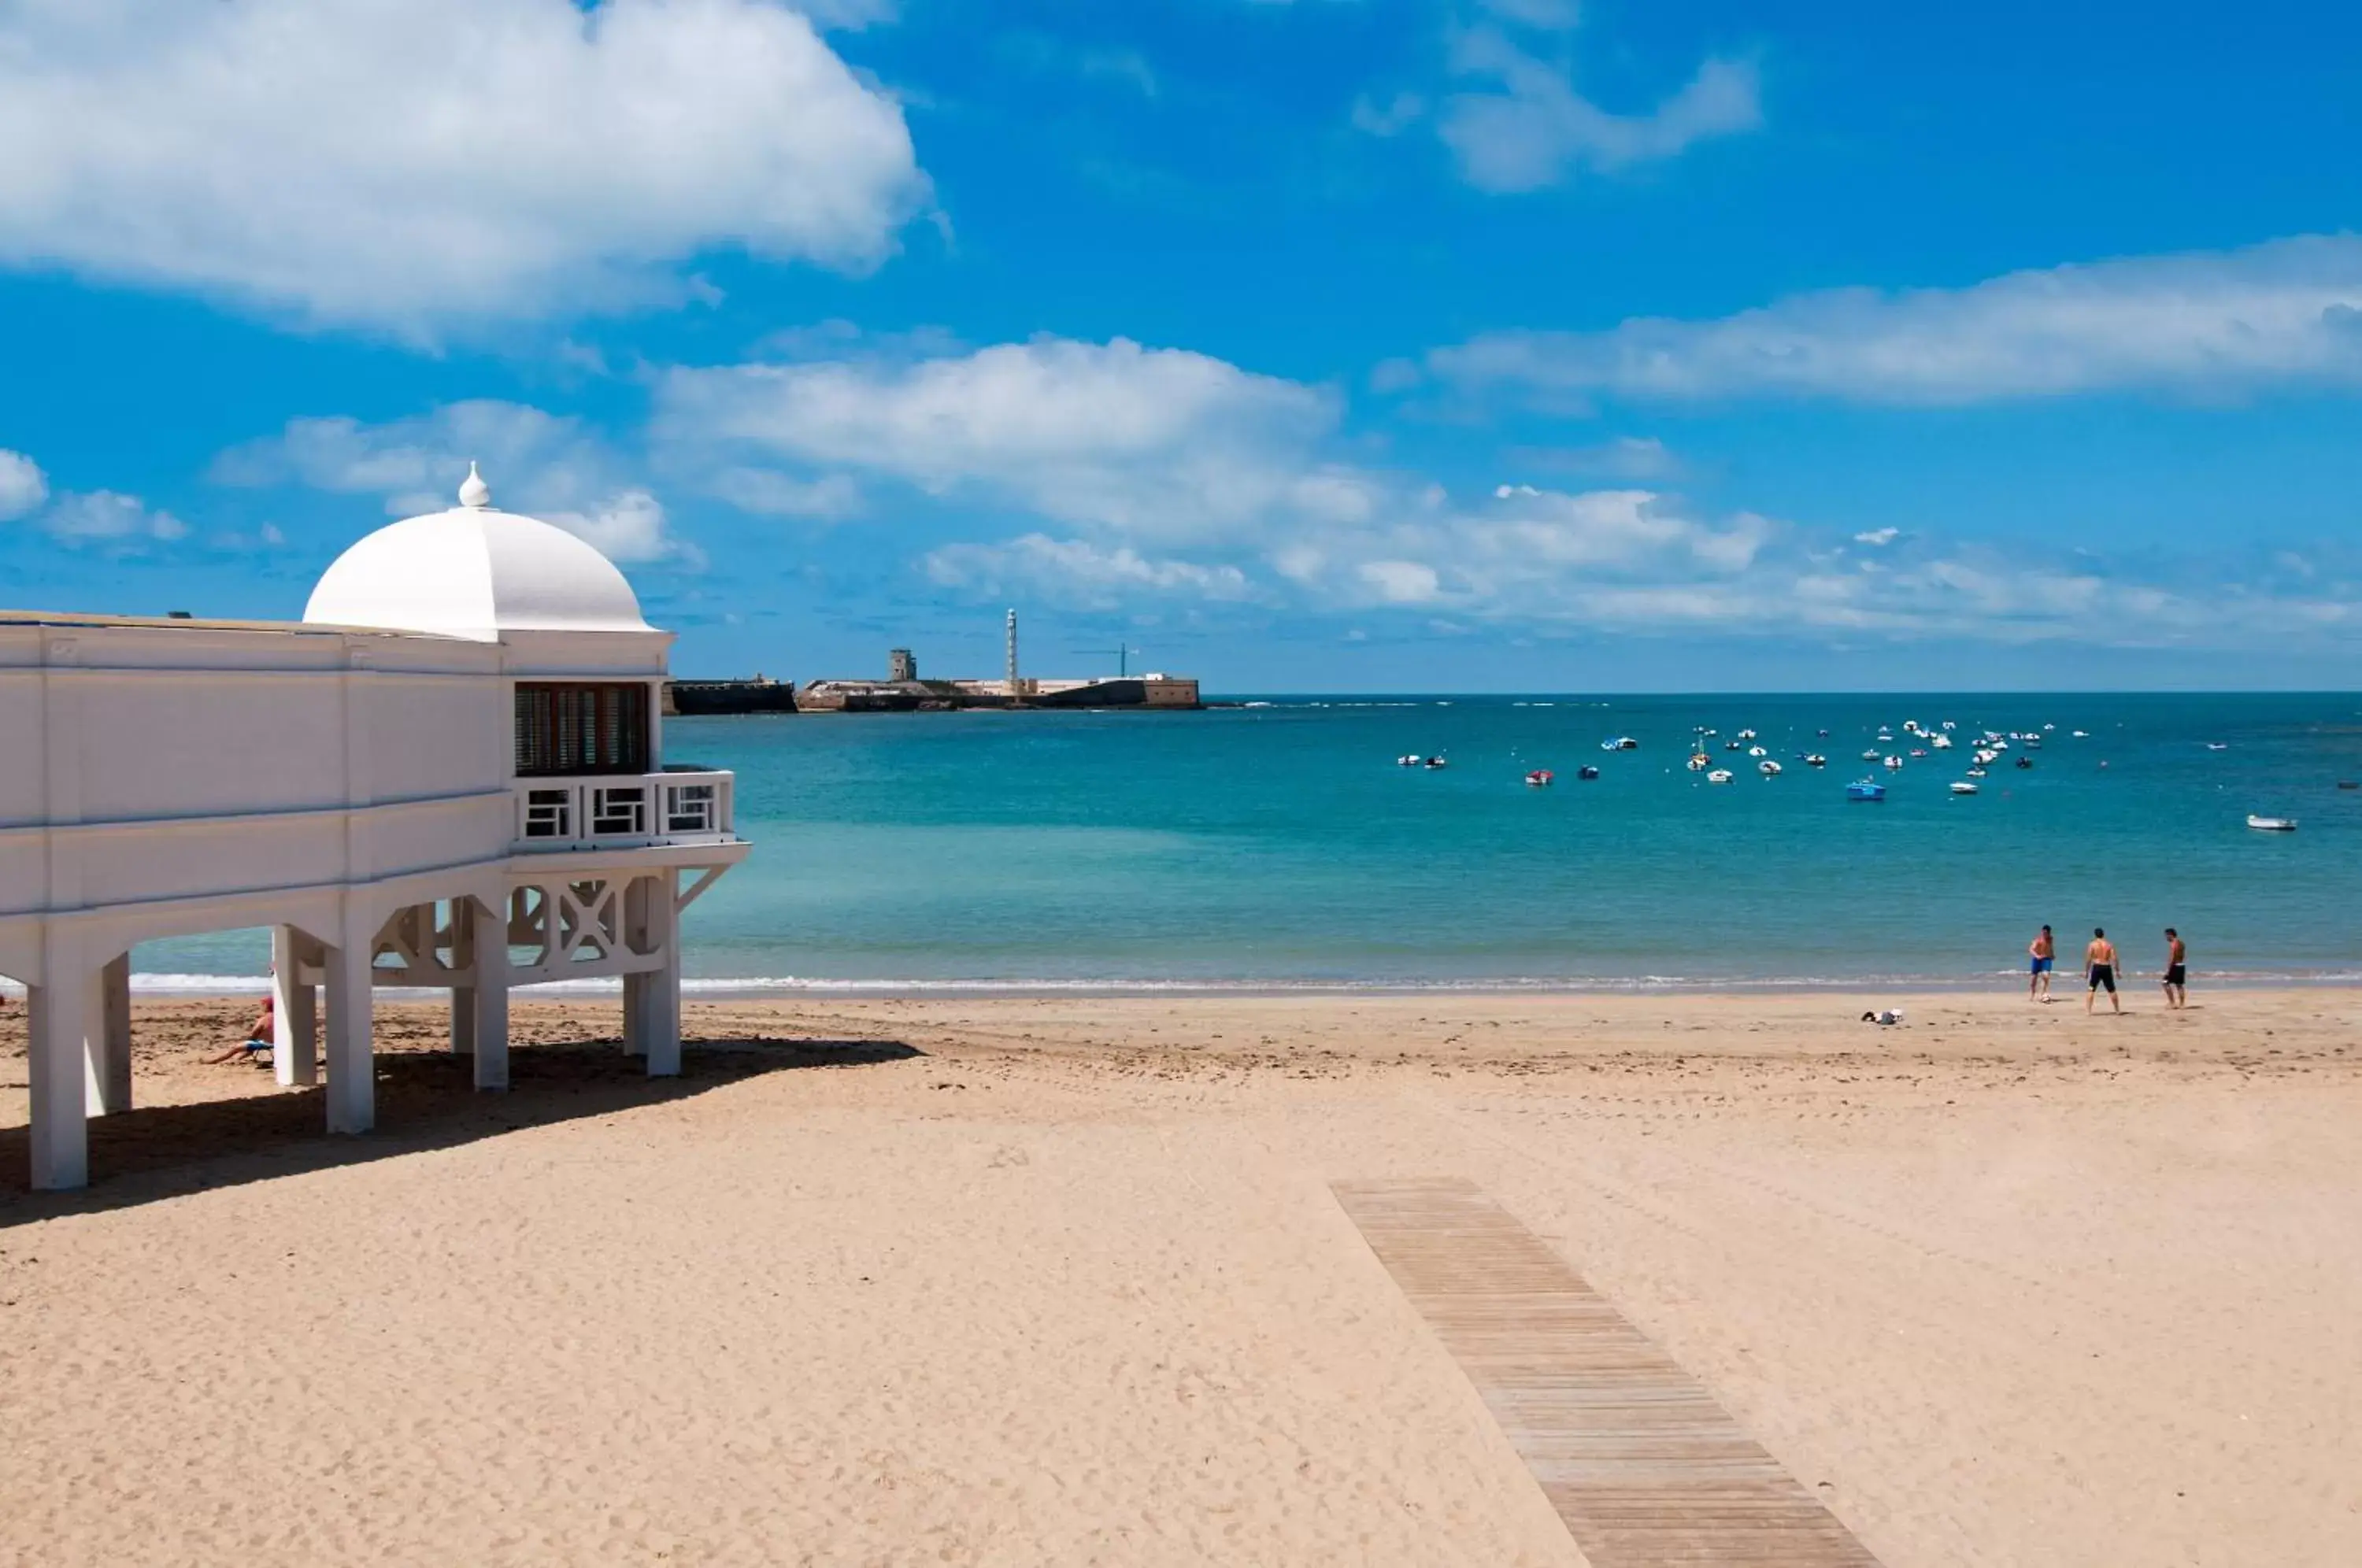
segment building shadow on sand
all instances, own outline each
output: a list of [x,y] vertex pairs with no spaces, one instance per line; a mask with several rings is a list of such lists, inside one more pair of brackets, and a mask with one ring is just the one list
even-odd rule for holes
[[377,1129],[359,1137],[327,1135],[322,1089],[278,1090],[237,1099],[139,1108],[89,1121],[92,1186],[74,1191],[36,1194],[28,1188],[29,1129],[0,1128],[0,1230],[54,1217],[111,1210],[182,1195],[461,1145],[519,1130],[688,1099],[747,1078],[785,1071],[855,1068],[921,1057],[924,1053],[900,1041],[763,1039],[685,1043],[680,1077],[655,1079],[615,1042],[511,1046],[511,1088],[503,1095],[474,1090],[469,1059],[443,1052],[381,1052],[377,1058]]

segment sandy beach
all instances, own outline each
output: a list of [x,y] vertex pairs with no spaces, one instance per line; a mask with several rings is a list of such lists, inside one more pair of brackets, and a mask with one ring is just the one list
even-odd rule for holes
[[2362,1188],[2354,1156],[2362,1111],[2361,994],[2341,990],[2216,993],[2179,1015],[2136,987],[2124,1019],[2003,995],[1906,997],[1902,1028],[1854,1021],[1893,996],[1233,999],[691,1004],[686,1077],[653,1083],[615,1048],[613,1006],[518,1002],[513,1092],[475,1096],[425,1008],[388,1008],[380,1027],[380,1132],[330,1141],[314,1091],[279,1091],[255,1068],[196,1065],[250,1015],[250,1001],[141,1003],[134,1112],[94,1124],[90,1190],[26,1193],[22,1008],[0,1015],[0,1381],[11,1461],[0,1472],[0,1562],[28,1562],[1581,1563],[1583,1557],[1507,1438],[1339,1207],[1331,1182],[1448,1176],[1474,1183],[1571,1264],[1892,1568],[1959,1564],[2323,1564],[2362,1560]]

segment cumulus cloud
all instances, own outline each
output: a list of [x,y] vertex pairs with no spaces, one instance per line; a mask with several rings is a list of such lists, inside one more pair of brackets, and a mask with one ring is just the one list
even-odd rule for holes
[[39,516],[40,525],[55,536],[67,541],[176,541],[187,536],[187,526],[169,512],[149,508],[139,498],[108,490],[65,494]]
[[48,498],[49,489],[44,472],[30,458],[11,450],[0,449],[0,523],[25,516],[39,509]]
[[1247,599],[1251,591],[1246,572],[1231,564],[1204,565],[1178,559],[1148,558],[1129,547],[1106,547],[1087,540],[1058,540],[1035,532],[999,544],[957,543],[931,551],[922,563],[928,576],[940,585],[1000,593],[1021,588],[1082,609],[1115,609],[1143,596],[1174,596],[1217,601]]
[[1480,188],[1499,193],[1527,192],[1550,186],[1585,168],[1608,172],[1675,157],[1702,139],[1755,129],[1761,122],[1757,72],[1747,61],[1716,58],[1707,59],[1687,83],[1646,114],[1611,113],[1576,91],[1565,69],[1531,55],[1501,29],[1484,26],[1461,34],[1452,48],[1453,74],[1491,83],[1482,90],[1455,93],[1443,100],[1438,131],[1458,159],[1464,179]]
[[47,476],[31,458],[17,452],[0,448],[0,523],[22,521],[67,544],[100,543],[125,548],[152,542],[171,543],[188,536],[188,526],[168,511],[149,507],[138,497],[109,490],[52,493]]
[[[877,264],[928,195],[899,105],[844,65],[804,14],[765,0],[20,0],[0,9],[0,262],[219,296],[301,320],[426,335],[444,324],[680,298],[679,262],[712,247],[854,270]],[[823,22],[876,20],[878,5],[833,0]]]
[[1546,470],[1632,481],[1667,481],[1677,478],[1684,471],[1681,458],[1658,437],[1618,436],[1605,442],[1575,447],[1519,448],[1508,454],[1515,461]]
[[632,480],[622,459],[579,421],[526,405],[479,399],[444,405],[423,416],[373,425],[341,416],[292,419],[279,435],[229,449],[215,460],[211,476],[220,483],[253,487],[292,485],[340,494],[375,495],[391,516],[438,511],[455,504],[458,486],[473,460],[494,489],[495,504],[542,518],[579,536],[619,562],[699,561],[695,548],[670,533],[666,509],[647,487]]
[[979,497],[1021,505],[1059,521],[1120,532],[1151,530],[1166,538],[1234,534],[1287,509],[1349,513],[1364,502],[1352,474],[1306,461],[1306,451],[1332,428],[1338,414],[1330,393],[1187,351],[1149,348],[1120,337],[1104,344],[1045,338],[928,358],[845,358],[672,370],[657,383],[657,436],[677,450],[736,453],[743,469],[768,458],[798,483],[822,473],[882,475],[937,495]]
[[[2277,623],[2324,636],[2362,633],[2353,572],[2249,574],[2029,561],[1902,527],[1836,530],[1698,503],[1650,482],[1566,491],[1510,482],[1471,498],[1423,478],[1349,460],[1332,393],[1184,351],[1047,338],[966,350],[907,340],[865,355],[857,337],[807,344],[816,358],[670,371],[657,380],[657,438],[679,467],[728,475],[751,512],[777,487],[774,512],[809,516],[855,481],[901,521],[932,513],[960,532],[917,553],[920,570],[940,588],[985,599],[1017,593],[1098,610],[1181,600],[1201,611],[1238,602],[1310,614],[1414,616],[1453,625],[1716,635],[2203,646],[2270,636]],[[1581,452],[1573,466],[1661,471],[1678,467],[1661,443],[1631,436]],[[988,517],[1024,516],[998,539]]]
[[2240,250],[2123,259],[2009,273],[1964,289],[1893,292],[1851,289],[1809,293],[1714,321],[1637,319],[1599,333],[1499,332],[1429,355],[1430,370],[1466,390],[1500,386],[1550,396],[1593,393],[1671,401],[1791,394],[1888,403],[1949,404],[2135,389],[2204,393],[2281,382],[2362,382],[2362,236],[2287,237]]

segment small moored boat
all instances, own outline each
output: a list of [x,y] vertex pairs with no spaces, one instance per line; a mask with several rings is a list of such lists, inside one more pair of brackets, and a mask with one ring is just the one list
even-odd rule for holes
[[1812,753],[1805,756],[1804,760],[1809,767],[1821,767],[1827,765],[1827,757],[1821,754]]
[[2298,825],[2297,819],[2251,814],[2246,818],[2247,827],[2257,831],[2289,833],[2296,831]]
[[1974,782],[1964,780],[1951,782],[1949,787],[1950,792],[1955,795],[1965,796],[1976,795],[1979,791],[1979,786]]
[[1525,783],[1530,787],[1548,787],[1554,781],[1554,773],[1549,769],[1533,769],[1525,774]]
[[1596,766],[1584,765],[1578,768],[1577,778],[1582,780],[1595,780],[1600,777],[1600,770]]
[[1885,794],[1885,786],[1872,778],[1866,778],[1848,785],[1846,793],[1849,801],[1882,801]]
[[1711,784],[1727,784],[1732,780],[1733,775],[1728,769],[1716,768],[1707,773],[1706,779]]
[[1783,772],[1782,765],[1775,761],[1767,759],[1758,763],[1758,772],[1767,778],[1778,776]]
[[1601,743],[1601,750],[1612,752],[1626,751],[1638,749],[1639,744],[1636,738],[1628,735],[1613,737]]

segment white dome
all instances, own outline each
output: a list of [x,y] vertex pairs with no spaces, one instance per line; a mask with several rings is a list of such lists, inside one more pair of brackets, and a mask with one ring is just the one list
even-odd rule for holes
[[591,545],[551,525],[490,507],[490,491],[472,466],[458,508],[394,523],[359,540],[332,564],[314,589],[303,617],[306,623],[412,630],[491,642],[509,631],[652,633],[623,573]]

